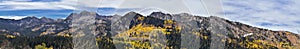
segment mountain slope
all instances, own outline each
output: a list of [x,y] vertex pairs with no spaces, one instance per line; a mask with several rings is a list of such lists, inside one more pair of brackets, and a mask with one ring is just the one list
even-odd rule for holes
[[[265,49],[291,49],[300,48],[300,36],[296,34],[286,31],[275,31],[254,27],[244,24],[238,22],[234,22],[221,18],[214,16],[206,17],[198,16],[194,16],[186,13],[178,14],[167,14],[159,12],[154,12],[148,16],[144,16],[140,14],[134,12],[130,12],[123,16],[113,15],[115,16],[103,16],[99,15],[94,12],[89,12],[85,11],[78,14],[74,13],[70,14],[66,19],[62,20],[54,20],[46,18],[38,18],[30,17],[19,20],[0,19],[0,24],[3,24],[0,27],[1,38],[0,43],[3,43],[0,47],[9,48],[16,48],[15,46],[16,45],[20,46],[18,48],[34,48],[38,44],[46,42],[47,47],[62,48],[64,49],[69,48],[78,48],[77,41],[86,42],[88,43],[79,43],[81,47],[85,48],[89,46],[93,46],[97,45],[101,49],[114,49],[118,48],[122,49],[131,48],[150,48],[157,49],[166,48],[177,49],[181,48],[194,49],[252,49],[256,48]],[[25,42],[21,44],[12,44],[15,42],[21,40],[25,40],[27,39],[31,39],[34,41]],[[67,45],[55,43],[51,41],[67,41]],[[42,38],[46,36],[45,40],[35,39],[36,38]],[[52,38],[60,38],[59,40]],[[97,42],[97,44],[93,44],[91,43]],[[29,44],[33,42],[34,44]]]
[[[272,48],[270,49],[277,48],[281,49],[292,48],[299,48],[299,35],[290,32],[284,31],[273,31],[265,29],[254,27],[237,22],[233,22],[217,17],[213,16],[209,17],[194,16],[186,14],[173,14],[175,15],[166,14],[158,12],[153,12],[150,16],[146,16],[146,17],[136,13],[133,19],[129,19],[131,22],[129,26],[129,32],[132,28],[133,30],[132,26],[145,26],[139,29],[147,28],[147,26],[154,26],[154,30],[149,29],[149,30],[153,31],[156,29],[161,29],[162,27],[161,33],[165,31],[162,29],[166,29],[167,33],[169,30],[175,30],[173,31],[169,31],[172,33],[163,35],[166,36],[166,41],[170,41],[172,42],[167,42],[166,47],[167,48],[183,48],[194,49],[201,48],[199,49],[214,48],[212,49],[221,48],[226,48],[230,49],[235,48]],[[124,30],[128,30],[126,27],[122,27],[122,22],[124,23],[128,23],[121,19],[122,20],[121,24],[117,24],[116,26],[118,27],[126,28]],[[164,23],[168,21],[176,22],[172,24],[170,24]],[[180,27],[181,31],[174,31]],[[142,31],[136,30],[132,32],[138,31],[136,32],[144,32]],[[140,20],[141,16],[144,19]],[[124,32],[124,31],[120,30],[120,32]],[[126,35],[132,35],[130,33]],[[133,33],[136,34],[141,34],[139,33]],[[128,37],[131,38],[135,38],[133,37]],[[151,34],[149,37],[151,38]],[[153,43],[151,44],[155,44],[157,43]],[[161,40],[163,39],[158,39]],[[149,40],[144,40],[147,41]]]

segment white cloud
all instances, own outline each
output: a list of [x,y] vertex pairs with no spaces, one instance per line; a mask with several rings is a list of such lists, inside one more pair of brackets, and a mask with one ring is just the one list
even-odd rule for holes
[[[297,33],[297,30],[300,30],[300,24],[295,22],[300,20],[299,15],[300,17],[300,15],[296,13],[300,13],[300,1],[292,0],[225,0],[224,3],[224,9],[226,13],[227,11],[226,17],[232,20],[233,20],[245,23],[250,25],[273,30],[280,30],[291,31],[295,33]],[[270,25],[263,25],[263,23],[270,23]]]
[[[36,9],[50,9],[54,10],[69,9],[74,10],[76,9],[77,1],[71,0],[62,0],[59,2],[25,2],[30,0],[20,0],[18,1],[6,1],[0,2],[0,5],[3,6],[8,7],[6,8],[1,8],[1,10],[21,10]],[[23,2],[18,2],[20,1],[25,1]]]
[[13,19],[18,20],[26,17],[28,16],[0,16],[0,18],[9,19]]
[[[59,10],[63,9],[80,10],[86,10],[95,11],[98,9],[96,8],[107,7],[111,7],[119,9],[136,9],[133,11],[137,11],[141,9],[145,9],[149,11],[162,11],[162,12],[175,14],[176,13],[189,13],[197,15],[218,15],[216,14],[222,11],[221,6],[219,0],[212,0],[214,1],[208,0],[146,0],[148,1],[140,0],[77,0],[62,0],[58,2],[25,2],[28,1],[32,1],[30,0],[10,0],[8,1],[4,1],[0,3],[0,5],[2,5],[2,7],[0,7],[0,9],[5,10],[18,10],[37,9],[46,9]],[[149,8],[151,9],[155,8],[157,8],[153,10],[149,10]],[[212,14],[208,14],[210,13],[214,13]],[[3,7],[4,4],[5,7]],[[217,2],[212,2],[215,1]],[[206,6],[208,7],[203,7]],[[120,13],[119,11],[118,13]],[[23,2],[20,2],[21,1]],[[204,4],[205,3],[207,4]],[[208,12],[209,10],[209,13]]]
[[[96,1],[97,4],[96,5],[94,4],[91,5],[95,5],[97,7],[110,7],[119,8],[117,7],[121,5],[120,4],[125,0],[99,0],[98,4]],[[96,0],[91,0],[94,1]],[[88,1],[87,3],[89,3]],[[79,0],[79,2],[80,2],[80,1]]]
[[[221,6],[220,0],[146,0],[148,1],[142,0],[79,0],[79,5],[89,7],[113,7],[119,9],[126,9],[130,8],[133,9],[137,9],[132,11],[138,11],[142,9],[144,9],[148,11],[162,11],[162,12],[175,14],[180,13],[189,13],[197,15],[219,15],[219,13],[223,11],[222,8],[222,4]],[[88,9],[91,10],[96,10],[94,9]],[[206,6],[208,7],[203,7]],[[208,11],[205,10],[207,9]],[[85,9],[84,7],[83,9]],[[222,14],[221,16],[223,16]],[[156,9],[153,9],[154,8]],[[209,14],[210,13],[212,14]]]
[[[157,11],[162,11],[162,12],[166,11],[165,13],[177,14],[180,13],[190,13],[196,15],[217,15],[218,13],[223,11],[222,8],[221,3],[220,5],[220,0],[152,0],[148,1],[140,0],[127,0],[123,2],[119,7],[120,8],[147,8],[145,9],[149,8],[156,8],[159,10]],[[156,11],[155,9],[153,10]]]

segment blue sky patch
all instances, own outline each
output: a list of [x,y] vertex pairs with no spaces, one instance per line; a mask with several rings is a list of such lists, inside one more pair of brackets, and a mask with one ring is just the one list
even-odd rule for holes
[[298,21],[293,21],[296,23],[300,24],[300,20]]
[[33,0],[30,2],[58,2],[62,0],[60,0]]
[[62,0],[0,0],[0,2],[7,1],[11,1],[24,2],[58,2]]
[[54,19],[59,18],[64,18],[68,16],[68,15],[74,11],[75,10],[13,10],[11,11],[0,11],[0,16],[31,16],[42,17],[43,16],[51,18],[56,18]]
[[98,8],[97,13],[101,14],[100,15],[113,14],[114,14],[117,9],[109,7],[105,7],[103,8]]

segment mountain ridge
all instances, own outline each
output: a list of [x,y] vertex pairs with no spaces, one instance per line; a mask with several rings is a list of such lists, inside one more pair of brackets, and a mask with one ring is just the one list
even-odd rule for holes
[[[85,11],[78,13],[71,13],[66,19],[58,20],[54,20],[49,18],[41,17],[43,18],[29,17],[20,20],[4,19],[0,19],[0,23],[3,26],[0,26],[0,31],[1,35],[11,35],[19,37],[39,37],[43,36],[73,37],[88,35],[94,35],[100,48],[125,48],[123,44],[128,44],[125,42],[130,42],[134,41],[138,42],[142,42],[142,44],[150,43],[150,45],[142,46],[130,43],[129,43],[130,46],[127,45],[127,47],[140,48],[162,48],[159,46],[151,46],[151,44],[157,44],[156,42],[152,42],[152,40],[142,38],[139,36],[156,39],[152,36],[160,35],[161,37],[165,37],[165,39],[158,39],[161,40],[171,41],[169,42],[165,42],[165,46],[161,47],[168,48],[176,48],[199,49],[207,49],[211,48],[213,49],[224,48],[228,49],[237,48],[269,48],[274,49],[295,48],[299,48],[300,41],[300,35],[286,31],[274,31],[257,27],[255,27],[238,22],[234,22],[226,19],[215,16],[206,17],[200,16],[196,16],[189,14],[185,13],[177,14],[168,14],[160,12],[154,12],[147,16],[145,16],[135,12],[130,12],[122,16],[115,15],[113,16],[103,16],[96,14],[98,13]],[[123,41],[124,43],[112,42],[111,40],[119,41]],[[118,38],[125,39],[132,40],[128,41],[118,39]],[[82,32],[80,31],[91,30],[91,32]],[[85,29],[80,29],[80,27],[87,28]],[[126,36],[128,38],[122,38]],[[134,40],[138,38],[140,40]],[[146,33],[151,33],[150,35]]]
[[[10,19],[0,18],[0,20],[16,21],[23,21],[27,19],[35,19],[46,20],[44,21],[48,20],[50,22],[59,21],[64,20],[65,21],[73,18],[70,17],[77,15],[89,13],[94,13],[96,12],[92,12],[84,11],[85,12],[76,13],[72,13],[67,16],[66,19],[55,19],[44,17],[38,18],[34,16],[30,16],[20,19],[16,20],[14,19]],[[160,14],[163,15],[169,15],[170,17],[171,14],[167,14],[160,12],[153,12],[148,16],[152,16]],[[181,14],[186,15],[195,16],[197,15],[193,15],[186,13],[182,13],[178,14],[172,14],[173,15],[180,15]],[[250,26],[252,27],[263,29],[271,30],[272,29],[263,28],[254,26]],[[140,13],[133,12],[129,12],[126,14],[122,16],[124,16],[130,13],[138,14]],[[105,17],[107,16],[101,16],[103,15],[96,14],[98,18],[99,17]],[[219,18],[221,17],[215,16],[210,16],[208,17],[214,17]],[[236,21],[235,23],[241,23],[237,21]],[[228,19],[220,18],[226,20],[227,22],[227,20]],[[204,16],[200,16],[198,17],[202,17]],[[166,17],[164,16],[163,16],[161,17]],[[232,21],[230,22],[235,22],[233,21]],[[240,24],[245,24],[243,23],[242,23]],[[280,31],[285,31],[283,30],[282,30]],[[112,17],[110,16],[109,16],[108,17]],[[229,19],[228,21],[230,21]],[[247,25],[249,26],[251,25]]]

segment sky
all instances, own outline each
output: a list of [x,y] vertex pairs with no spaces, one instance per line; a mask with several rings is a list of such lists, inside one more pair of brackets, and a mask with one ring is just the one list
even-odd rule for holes
[[261,28],[265,28],[273,30],[280,30],[291,31],[295,33],[300,33],[300,9],[300,0],[225,0],[223,1],[222,1],[225,17],[233,21],[237,21],[240,22],[254,26],[260,27]]
[[67,17],[70,13],[76,12],[84,10],[97,12],[98,14],[105,15],[115,15],[113,14],[123,15],[128,12],[130,11],[134,11],[140,13],[144,15],[148,15],[152,12],[158,11],[166,13],[176,14],[181,13],[189,13],[195,15],[207,16],[212,15],[217,16],[234,21],[241,22],[245,24],[262,28],[265,28],[273,30],[278,30],[291,31],[299,34],[300,28],[300,15],[297,13],[300,13],[300,0],[0,0],[0,18],[15,19],[20,19],[28,16],[45,17],[56,19],[63,19]]

